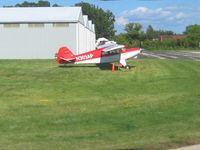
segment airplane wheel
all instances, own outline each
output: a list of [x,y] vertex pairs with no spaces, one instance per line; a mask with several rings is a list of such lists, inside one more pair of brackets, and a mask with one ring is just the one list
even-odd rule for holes
[[125,68],[126,69],[128,69],[126,70],[130,69],[130,66],[126,65]]

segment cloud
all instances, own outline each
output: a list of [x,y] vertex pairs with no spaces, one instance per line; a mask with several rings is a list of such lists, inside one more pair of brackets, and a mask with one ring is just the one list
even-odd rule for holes
[[124,25],[125,22],[130,22],[147,21],[154,21],[158,22],[162,21],[167,22],[169,23],[173,21],[178,21],[183,20],[188,16],[183,12],[173,11],[176,9],[174,8],[164,8],[150,9],[146,7],[139,7],[137,8],[129,11],[125,11],[121,13],[119,17],[117,17],[117,24],[122,25]]
[[179,21],[184,19],[188,16],[182,12],[180,12],[178,13],[174,16],[170,18],[170,20],[177,21]]
[[129,20],[124,17],[120,17],[116,19],[118,20],[116,21],[119,25],[123,25],[124,26],[129,23]]
[[136,9],[131,11],[132,14],[136,14],[134,13],[139,14],[141,14],[139,13],[144,14],[149,12],[149,9],[145,7],[139,7],[137,8]]
[[150,24],[156,27],[160,28],[172,26],[176,26],[178,24],[182,23],[189,18],[189,16],[185,11],[184,13],[184,9],[180,9],[180,7],[162,7],[154,9],[151,9],[147,7],[142,6],[131,10],[126,10],[120,13],[120,14],[116,19],[116,25],[120,26],[124,26],[126,24],[130,22],[137,22],[141,23],[145,26],[147,26]]

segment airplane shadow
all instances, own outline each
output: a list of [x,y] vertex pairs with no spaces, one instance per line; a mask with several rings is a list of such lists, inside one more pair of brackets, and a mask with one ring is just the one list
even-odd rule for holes
[[142,150],[144,149],[132,148],[129,148],[125,149],[116,149],[119,150]]
[[[102,70],[112,70],[112,64],[110,63],[108,64],[97,64],[96,66],[98,67]],[[115,69],[116,71],[121,69],[116,65],[115,64]],[[130,69],[133,69],[137,66],[130,65],[129,64]],[[123,69],[123,68],[122,67],[122,69]]]
[[[98,67],[102,70],[112,70],[112,64],[110,63],[106,63],[102,64],[96,64],[97,68]],[[118,69],[116,65],[115,68],[116,71]]]
[[[68,65],[70,64],[59,65],[60,68],[96,68],[97,67],[101,69],[102,70],[112,70],[112,64],[109,64],[105,63],[107,64],[102,64],[88,65]],[[115,67],[116,71],[118,69],[116,65]]]
[[[59,65],[60,68],[93,68],[97,67],[102,70],[112,70],[112,64],[110,63],[106,63],[102,64],[90,65],[68,65],[70,64]],[[116,64],[115,66],[115,70],[119,70],[118,66]],[[130,66],[130,69],[137,67],[135,66]]]
[[93,68],[97,66],[82,65],[59,65],[60,68]]

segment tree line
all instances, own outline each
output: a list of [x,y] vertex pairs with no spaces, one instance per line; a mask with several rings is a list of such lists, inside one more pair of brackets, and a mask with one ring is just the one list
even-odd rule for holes
[[[175,35],[177,34],[172,31],[162,30],[155,30],[150,24],[145,32],[141,23],[134,23],[132,22],[125,25],[124,30],[125,32],[117,35],[115,34],[116,32],[114,26],[115,21],[115,17],[113,13],[112,12],[108,10],[104,10],[92,4],[84,2],[80,2],[80,3],[75,4],[75,6],[81,6],[83,11],[83,15],[88,15],[89,19],[92,20],[95,25],[96,37],[99,38],[104,37],[111,40],[115,40],[117,42],[121,44],[127,44],[132,47],[142,47],[146,49],[168,49],[166,50],[175,49],[199,49],[200,47],[200,25],[191,25],[187,26],[185,31],[184,33],[187,37],[183,39],[179,39],[175,40],[169,38],[169,39],[162,41],[160,40],[160,36],[164,35],[171,36]],[[30,2],[24,1],[23,3],[19,3],[13,6],[3,6],[6,7],[61,7],[61,5],[55,4],[51,5],[48,1],[39,0],[38,2]]]
[[150,25],[148,27],[146,31],[142,31],[142,25],[139,23],[129,23],[124,27],[125,33],[120,33],[119,35],[115,35],[114,39],[119,43],[125,43],[132,47],[142,47],[146,49],[150,49],[155,50],[164,49],[169,50],[180,49],[184,50],[185,49],[199,49],[200,47],[200,25],[191,25],[187,26],[185,32],[182,34],[184,34],[186,38],[181,39],[177,39],[169,38],[163,41],[161,41],[160,37],[162,36],[166,36],[170,37],[172,36],[176,36],[177,34],[172,31],[156,30]]
[[[4,6],[5,7],[51,7],[51,5],[49,1],[40,0],[37,2],[31,2],[25,1],[21,3],[17,3],[16,5]],[[52,5],[52,7],[61,7],[61,6],[55,3],[55,4]]]

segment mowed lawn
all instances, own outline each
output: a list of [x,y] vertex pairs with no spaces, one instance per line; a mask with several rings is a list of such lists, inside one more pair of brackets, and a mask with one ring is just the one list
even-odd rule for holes
[[113,150],[117,149],[148,150],[164,150],[181,146],[200,143],[200,62],[185,60],[163,60],[148,59],[144,60],[130,60],[129,65],[136,66],[129,71],[119,71],[112,73],[109,68],[102,70],[94,65],[59,67],[54,60],[0,60],[0,149],[7,150],[50,150],[79,149],[98,150],[109,149]]

